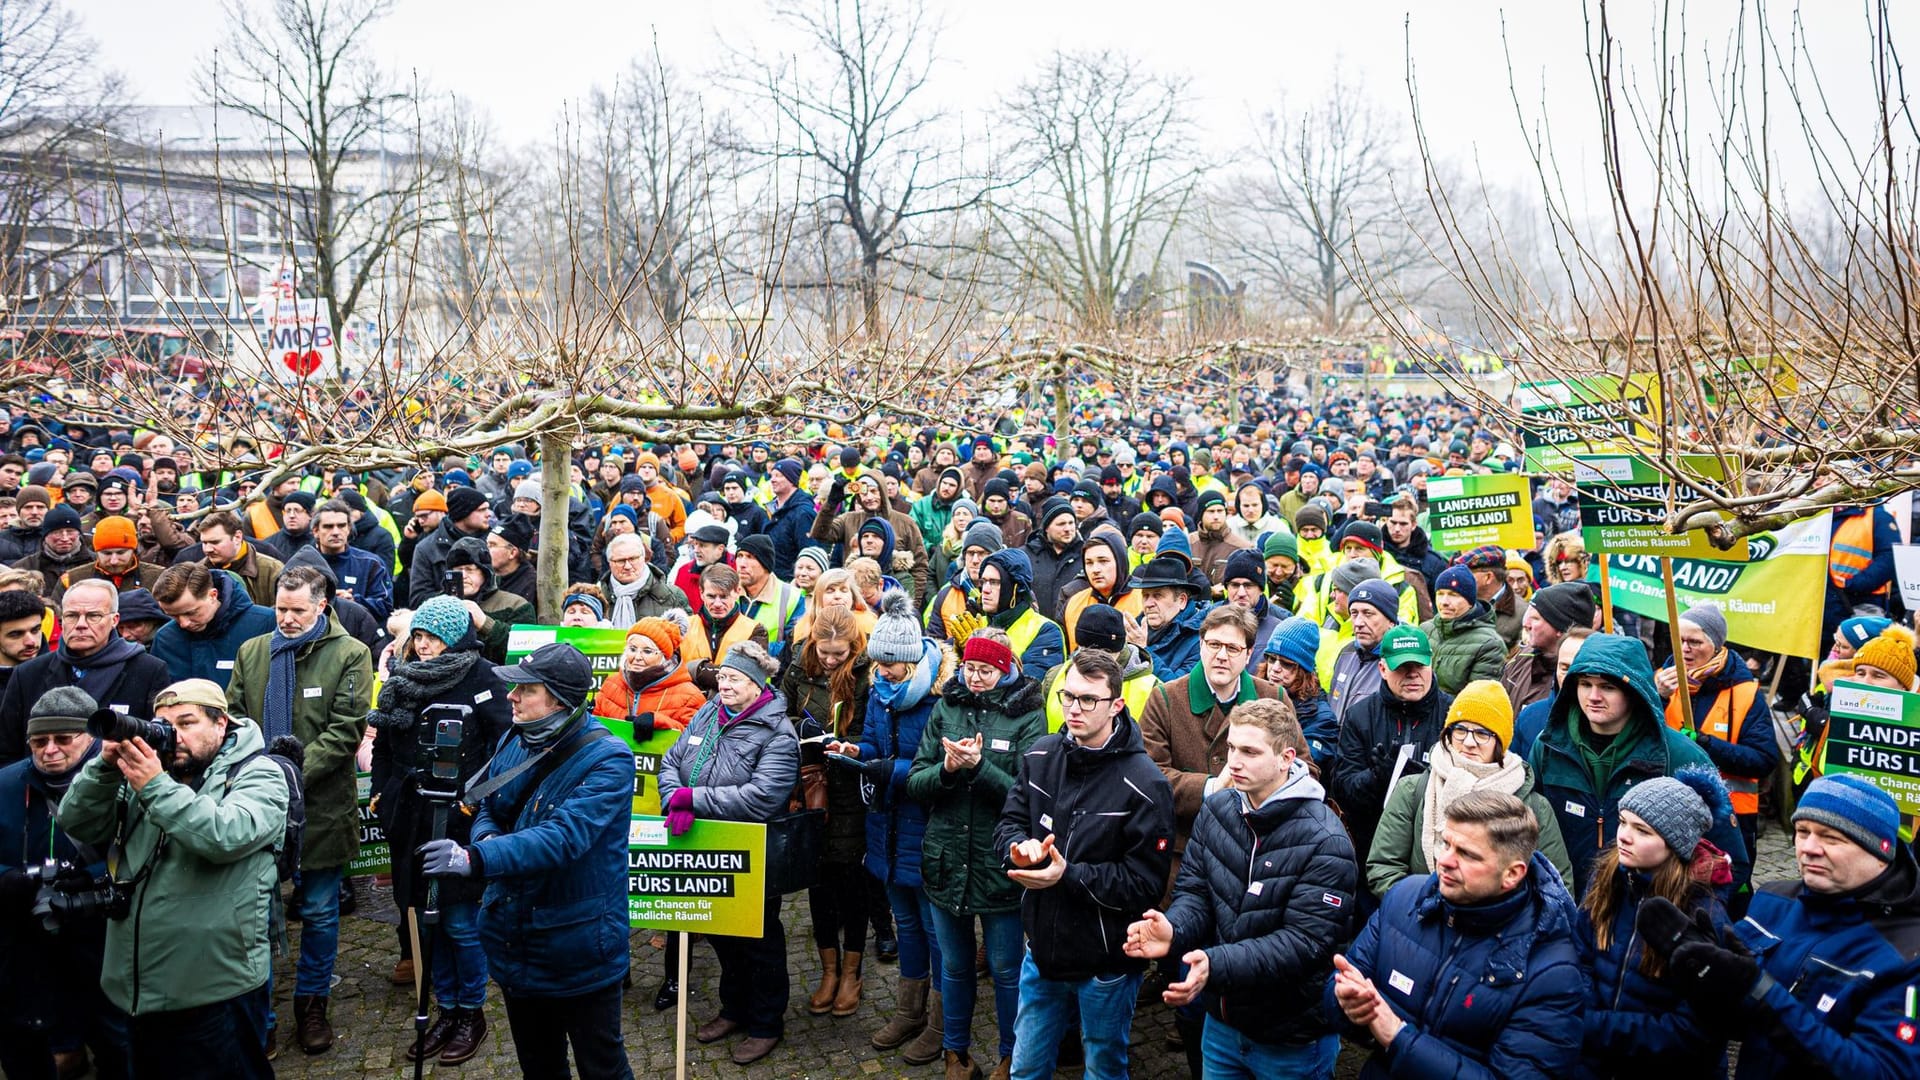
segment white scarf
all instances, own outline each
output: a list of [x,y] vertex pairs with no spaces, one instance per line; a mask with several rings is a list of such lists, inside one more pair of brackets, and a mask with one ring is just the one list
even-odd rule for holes
[[1457,758],[1443,736],[1430,756],[1420,841],[1429,869],[1436,867],[1441,849],[1440,835],[1446,808],[1459,798],[1473,791],[1487,790],[1516,795],[1526,780],[1526,768],[1521,758],[1509,751],[1497,762],[1485,763]]
[[635,605],[636,598],[649,584],[651,575],[649,567],[643,564],[639,575],[631,584],[622,584],[615,578],[609,577],[609,583],[612,593],[612,610],[608,620],[610,625],[618,627],[629,627],[638,621]]

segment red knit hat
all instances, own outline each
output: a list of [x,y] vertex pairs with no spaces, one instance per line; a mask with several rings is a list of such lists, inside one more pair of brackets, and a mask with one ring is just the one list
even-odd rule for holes
[[126,517],[115,515],[100,519],[93,530],[92,545],[95,551],[116,550],[137,550],[138,544],[137,530],[133,522]]
[[963,648],[962,661],[985,663],[1005,674],[1012,672],[1015,657],[1008,646],[983,635],[975,634],[967,639]]

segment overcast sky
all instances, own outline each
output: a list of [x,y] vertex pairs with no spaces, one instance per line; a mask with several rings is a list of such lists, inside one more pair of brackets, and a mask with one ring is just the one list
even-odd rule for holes
[[[1245,139],[1249,118],[1287,96],[1307,99],[1324,87],[1337,63],[1356,75],[1389,109],[1406,112],[1405,65],[1411,48],[1430,136],[1443,154],[1478,157],[1489,178],[1518,181],[1527,174],[1501,38],[1511,42],[1513,75],[1529,113],[1547,113],[1560,144],[1591,143],[1594,124],[1585,48],[1588,14],[1577,0],[1527,0],[1504,7],[1476,0],[1383,0],[1187,2],[1117,0],[927,0],[945,27],[940,48],[945,60],[928,89],[976,131],[992,104],[1053,49],[1111,48],[1137,54],[1161,70],[1191,77],[1199,115],[1216,150],[1225,151]],[[727,55],[722,39],[778,52],[789,46],[772,33],[762,0],[616,3],[600,0],[402,0],[378,33],[378,52],[396,71],[417,72],[424,85],[461,94],[484,108],[505,140],[517,143],[549,138],[562,109],[654,48],[689,73],[713,70]],[[224,34],[221,0],[86,0],[75,4],[105,63],[123,71],[140,103],[169,104],[193,101],[193,71]],[[1814,55],[1828,73],[1835,111],[1850,126],[1871,123],[1871,98],[1862,52],[1870,32],[1865,0],[1816,0],[1803,15]],[[1734,0],[1694,0],[1685,18],[1693,55],[1722,55],[1740,9]],[[1623,0],[1612,7],[1616,30],[1643,62],[1663,6],[1653,0]],[[1920,56],[1919,17],[1903,28],[1910,58]]]

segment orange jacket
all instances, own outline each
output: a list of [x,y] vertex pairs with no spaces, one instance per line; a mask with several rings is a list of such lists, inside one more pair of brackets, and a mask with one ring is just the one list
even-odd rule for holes
[[622,670],[610,676],[601,687],[595,703],[594,714],[603,717],[623,719],[635,714],[653,711],[656,729],[683,730],[692,717],[706,703],[706,698],[693,684],[686,664],[682,663],[664,678],[643,690],[636,704]]

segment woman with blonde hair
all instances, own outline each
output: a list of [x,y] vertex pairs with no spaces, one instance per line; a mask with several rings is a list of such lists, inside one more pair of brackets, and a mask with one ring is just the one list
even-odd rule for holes
[[856,585],[853,572],[845,568],[835,568],[821,572],[807,601],[807,609],[796,623],[792,640],[803,643],[811,632],[812,623],[818,613],[829,608],[837,608],[851,612],[863,634],[870,634],[878,616],[869,608]]
[[1579,531],[1567,531],[1555,535],[1548,541],[1543,553],[1548,584],[1576,581],[1585,581],[1591,558],[1585,548],[1583,537]]

